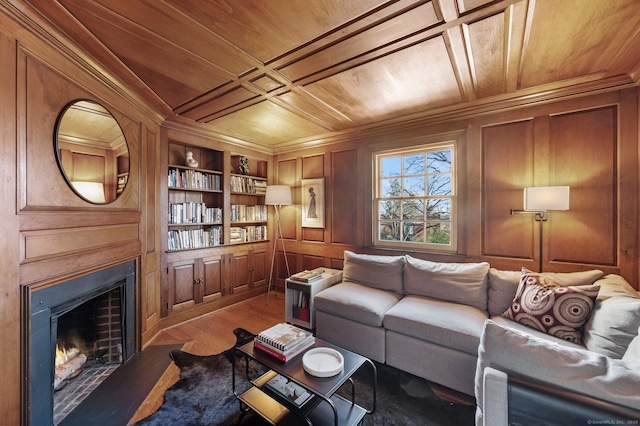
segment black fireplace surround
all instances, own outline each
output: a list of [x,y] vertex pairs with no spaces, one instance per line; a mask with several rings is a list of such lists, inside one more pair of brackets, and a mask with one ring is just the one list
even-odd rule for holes
[[30,359],[24,380],[27,385],[26,390],[23,394],[27,399],[30,424],[35,425],[53,424],[53,380],[55,369],[55,352],[57,333],[57,318],[65,313],[87,301],[115,289],[120,289],[122,332],[122,354],[124,363],[135,353],[135,279],[136,261],[130,261],[52,286],[33,291],[25,287],[26,305],[30,311],[26,316],[30,321],[30,332],[25,352]]

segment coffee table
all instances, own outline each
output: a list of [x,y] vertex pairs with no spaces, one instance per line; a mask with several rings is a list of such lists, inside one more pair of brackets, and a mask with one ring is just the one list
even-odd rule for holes
[[[240,402],[241,410],[246,411],[252,410],[272,424],[345,425],[357,425],[367,413],[373,413],[375,409],[377,385],[377,370],[375,364],[367,358],[317,338],[314,345],[309,348],[328,347],[340,352],[344,359],[344,369],[335,376],[324,378],[312,376],[305,371],[302,363],[303,353],[285,363],[259,350],[254,350],[253,341],[234,349],[232,380],[233,392]],[[264,386],[276,373],[283,376],[306,389],[314,396],[300,407]],[[373,382],[371,409],[366,409],[355,403],[356,391],[352,376],[365,364],[370,366]],[[236,360],[240,355],[247,359],[245,377],[252,385],[246,392],[238,393],[236,389]],[[270,370],[258,377],[250,377],[248,365],[251,358]],[[351,401],[335,393],[337,390],[349,380],[351,386]]]

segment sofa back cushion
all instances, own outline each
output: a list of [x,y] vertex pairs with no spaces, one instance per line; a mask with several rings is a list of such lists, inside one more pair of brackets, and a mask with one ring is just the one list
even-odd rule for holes
[[632,340],[627,349],[623,357],[622,356],[622,361],[627,362],[634,362],[640,364],[640,328],[638,331],[639,334]]
[[617,359],[622,358],[631,342],[637,334],[640,327],[640,299],[627,296],[615,296],[602,300],[598,300],[592,313],[584,329],[584,334],[583,338],[585,346],[590,350]]
[[521,277],[521,271],[509,271],[499,270],[495,268],[490,268],[489,273],[488,306],[488,311],[491,316],[500,315],[508,309],[515,296]]
[[472,306],[485,311],[487,310],[487,276],[489,268],[488,262],[476,263],[448,263],[434,262],[418,259],[407,255],[404,276],[404,288],[406,294],[423,296]]
[[345,250],[344,255],[343,281],[351,282],[374,288],[385,290],[392,291],[398,294],[403,294],[403,272],[405,260],[404,256],[387,256],[360,254]]
[[614,274],[609,274],[594,282],[594,284],[600,285],[601,289],[598,296],[599,301],[616,296],[628,296],[634,298],[640,298],[640,292],[636,291],[622,276]]

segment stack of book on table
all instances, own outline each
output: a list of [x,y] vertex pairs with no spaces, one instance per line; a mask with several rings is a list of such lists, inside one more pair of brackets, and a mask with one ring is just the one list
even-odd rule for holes
[[323,275],[324,269],[322,268],[317,268],[313,270],[305,270],[292,275],[289,279],[295,281],[305,283],[309,283],[322,278],[322,273]]
[[262,332],[255,337],[254,342],[254,348],[262,351],[276,358],[281,361],[286,362],[292,359],[303,352],[315,343],[315,339],[312,333],[292,325],[285,323],[280,323]]

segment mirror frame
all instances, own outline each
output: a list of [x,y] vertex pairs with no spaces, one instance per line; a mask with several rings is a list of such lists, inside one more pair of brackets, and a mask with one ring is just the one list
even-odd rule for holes
[[[120,124],[109,110],[100,103],[89,99],[75,99],[66,105],[57,117],[54,130],[54,152],[59,169],[67,184],[78,197],[87,202],[96,205],[103,205],[113,203],[123,192],[127,185],[130,172],[130,151],[126,137]],[[107,153],[110,147],[114,154],[110,165],[106,155],[101,157],[105,158],[102,175],[102,182],[86,181],[78,182],[71,179],[65,168],[65,163],[69,161],[73,162],[73,154],[91,155],[97,158],[101,156],[97,154],[78,152],[71,152],[71,156],[65,160],[60,148],[61,142],[61,130],[65,116],[73,107],[84,108],[82,104],[91,104],[96,106],[96,110],[92,111],[88,107],[84,112],[88,114],[95,114],[94,125],[100,121],[104,124],[108,119],[113,120],[116,126],[92,127],[98,130],[104,130],[105,135],[109,130],[113,133],[118,132],[110,140],[99,140],[90,134],[69,135],[69,139],[65,143],[75,143],[70,139],[77,138],[79,146],[87,147],[87,151],[93,150],[98,152],[103,151]],[[121,138],[127,155],[117,155],[116,150],[109,144]],[[93,197],[89,188],[83,189],[96,183],[102,188],[100,192],[102,199]],[[107,167],[112,168],[113,176],[110,182],[106,182],[108,175]],[[92,141],[96,146],[91,147]],[[122,162],[122,170],[119,169]],[[90,116],[86,119],[94,117]]]

